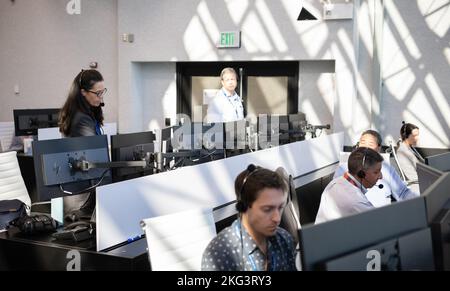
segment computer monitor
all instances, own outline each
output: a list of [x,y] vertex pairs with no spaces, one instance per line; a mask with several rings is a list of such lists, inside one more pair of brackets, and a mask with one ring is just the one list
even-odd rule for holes
[[224,127],[225,127],[224,123],[204,123],[203,122],[202,127],[203,148],[210,150],[220,150],[224,149],[225,144],[224,143],[224,138],[225,134]]
[[307,125],[306,116],[304,113],[299,112],[295,114],[289,114],[288,121],[289,119],[290,141],[291,142],[300,141],[305,139],[305,134],[304,129]]
[[111,182],[111,175],[109,168],[96,168],[85,171],[76,170],[71,166],[71,162],[78,160],[84,159],[90,162],[95,162],[100,163],[109,162],[109,158],[107,136],[103,135],[93,136],[37,141],[33,141],[33,152],[36,181],[37,197],[37,201],[48,201],[53,198],[92,192],[96,186],[107,184]]
[[165,153],[170,152],[174,151],[173,150],[172,142],[173,134],[180,126],[170,126],[172,127],[167,127],[162,129],[161,132],[161,138],[160,142],[161,148],[161,152]]
[[257,119],[257,126],[259,145],[262,149],[270,147],[284,144],[289,143],[289,121],[287,115],[272,115],[260,114]]
[[[174,139],[172,140],[172,144],[178,143],[183,146],[179,147],[179,153],[184,153],[184,156],[176,157],[174,162],[180,166],[186,166],[199,164],[218,159],[224,158],[224,123],[210,123],[212,124],[197,122],[193,123],[183,124],[181,128],[178,128],[174,135]],[[180,136],[178,131],[182,131]]]
[[445,152],[447,153],[443,153],[431,156],[426,157],[426,164],[432,167],[441,171],[446,172],[450,171],[450,152]]
[[417,161],[416,168],[418,179],[420,192],[423,193],[439,178],[445,173],[441,171],[425,164]]
[[433,240],[433,246],[436,265],[436,269],[441,270],[450,270],[450,242],[448,239],[450,236],[450,173],[444,173],[438,178],[420,195],[425,199],[425,204],[427,216],[427,220],[431,227]]
[[434,270],[434,265],[432,249],[431,233],[427,223],[424,198],[420,197],[413,199],[399,202],[357,214],[315,225],[307,225],[299,230],[301,259],[302,258],[302,270]]
[[199,150],[203,148],[208,149],[216,148],[221,149],[223,148],[224,138],[224,123],[211,123],[193,122],[191,123],[185,123],[175,128],[174,127],[171,135],[169,135],[170,131],[163,129],[162,140],[168,139],[171,136],[171,143],[172,147],[178,150]]
[[233,121],[224,123],[224,129],[225,149],[232,151],[239,150],[244,150],[248,149],[247,138],[246,140],[247,132],[247,128],[248,124],[247,120],[243,119],[244,120]]
[[40,128],[58,127],[58,117],[60,109],[56,108],[57,109],[14,109],[13,111],[15,131],[15,136],[22,136],[37,135],[37,129]]
[[[115,135],[111,136],[111,155],[112,161],[139,161],[145,159],[149,153],[153,153],[155,150],[154,146],[155,134],[150,131],[145,132],[133,133]],[[112,177],[114,182],[121,181],[151,174],[153,173],[153,169],[149,168],[135,167],[124,167],[122,168],[116,168],[112,169]]]

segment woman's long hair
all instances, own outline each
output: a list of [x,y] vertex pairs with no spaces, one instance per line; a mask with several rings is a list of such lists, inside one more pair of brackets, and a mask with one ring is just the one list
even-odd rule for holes
[[58,123],[60,132],[66,136],[70,136],[71,125],[73,117],[77,111],[80,111],[91,116],[102,125],[104,120],[102,108],[90,106],[86,99],[81,93],[81,89],[87,90],[91,90],[95,83],[103,81],[102,75],[96,70],[82,70],[75,78],[72,83],[66,102],[60,111]]

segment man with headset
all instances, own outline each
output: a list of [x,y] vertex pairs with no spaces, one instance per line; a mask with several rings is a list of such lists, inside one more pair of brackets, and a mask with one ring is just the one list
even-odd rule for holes
[[[383,178],[379,182],[379,184],[384,186],[376,189],[377,193],[375,194],[383,194],[387,197],[391,196],[397,201],[399,201],[414,198],[419,196],[418,194],[409,189],[404,181],[400,177],[395,169],[389,164],[385,161],[383,161],[381,170]],[[357,147],[367,147],[379,152],[381,151],[382,140],[381,136],[377,131],[373,130],[365,130],[361,135]],[[336,170],[333,179],[343,175],[348,169],[347,164],[341,164]]]
[[373,204],[369,201],[365,195],[367,189],[373,187],[382,176],[381,169],[383,158],[379,153],[369,148],[361,147],[353,151],[350,155],[348,161],[348,172],[345,172],[344,175],[334,179],[329,183],[322,194],[319,208],[315,223],[319,223],[358,213],[374,208]]
[[235,181],[235,191],[237,198],[236,207],[240,216],[231,225],[220,232],[209,244],[203,253],[202,262],[202,270],[215,271],[240,271],[244,270],[257,271],[295,271],[295,247],[293,238],[287,231],[279,227],[282,214],[287,202],[287,185],[281,176],[276,172],[250,164],[247,169],[238,175]]

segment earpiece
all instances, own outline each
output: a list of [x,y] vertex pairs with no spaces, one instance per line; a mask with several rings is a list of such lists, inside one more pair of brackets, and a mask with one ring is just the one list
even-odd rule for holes
[[244,177],[242,185],[238,194],[236,206],[236,209],[241,213],[245,212],[248,208],[248,204],[247,199],[243,199],[243,191],[246,183],[249,177],[254,173],[258,171],[258,169],[254,164],[250,164],[247,168],[247,175]]

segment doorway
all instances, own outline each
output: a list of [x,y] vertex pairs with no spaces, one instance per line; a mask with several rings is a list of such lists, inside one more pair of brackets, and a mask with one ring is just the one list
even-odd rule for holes
[[193,122],[199,122],[203,121],[206,115],[208,98],[215,96],[215,92],[221,88],[220,79],[219,75],[222,69],[226,67],[230,67],[234,68],[238,75],[238,85],[235,91],[243,98],[244,110],[244,115],[273,114],[277,114],[284,115],[298,112],[298,97],[299,61],[247,61],[245,62],[177,62],[177,114],[185,114],[189,116]]

